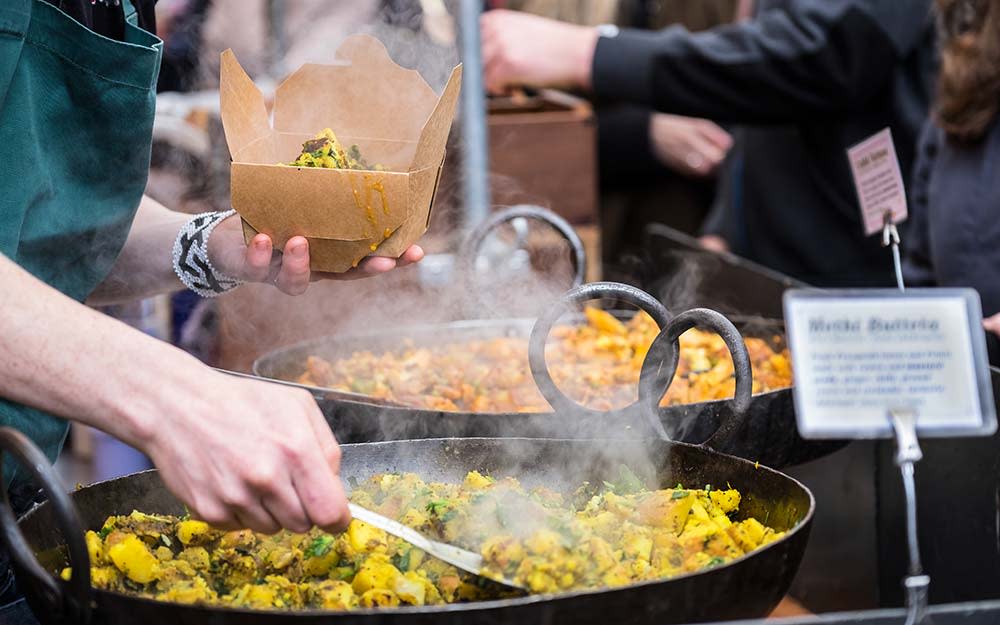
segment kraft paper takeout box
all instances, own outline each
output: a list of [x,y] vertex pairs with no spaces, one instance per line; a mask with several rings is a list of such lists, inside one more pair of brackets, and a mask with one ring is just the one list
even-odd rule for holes
[[[247,242],[260,231],[270,236],[279,251],[292,236],[301,235],[309,240],[312,269],[343,273],[369,254],[398,257],[426,231],[461,84],[461,65],[454,68],[440,98],[415,70],[406,70],[392,61],[382,43],[366,34],[347,38],[336,51],[336,65],[306,64],[288,77],[274,93],[272,126],[262,93],[240,65],[231,49],[221,54],[220,111],[232,159],[231,204],[241,217]],[[326,128],[332,128],[345,148],[357,143],[366,162],[383,165],[388,171],[364,171],[290,167],[277,164],[291,162],[300,154],[302,144]]]

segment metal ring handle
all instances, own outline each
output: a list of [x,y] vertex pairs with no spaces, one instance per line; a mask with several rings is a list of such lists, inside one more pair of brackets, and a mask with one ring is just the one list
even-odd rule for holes
[[695,327],[712,330],[724,340],[734,363],[735,386],[734,401],[734,417],[722,422],[719,427],[703,444],[714,449],[724,446],[743,424],[752,398],[753,376],[748,350],[741,334],[728,318],[713,310],[701,308],[687,311],[672,319],[654,340],[645,358],[640,372],[639,389],[640,401],[644,402],[648,414],[657,415],[660,402],[672,383],[678,365],[680,352],[679,337],[686,331]]
[[[458,260],[461,272],[460,277],[467,290],[475,297],[478,306],[479,292],[475,286],[480,283],[475,279],[475,265],[481,247],[488,235],[501,225],[520,218],[537,220],[547,224],[559,233],[562,238],[570,245],[574,267],[574,275],[570,288],[584,284],[587,261],[584,245],[574,228],[564,219],[548,209],[531,205],[516,205],[493,214],[469,234],[462,244]],[[466,314],[471,317],[475,314]]]
[[[0,536],[12,559],[28,577],[28,587],[22,588],[28,596],[42,602],[43,606],[32,606],[37,613],[43,608],[44,622],[86,624],[90,622],[91,612],[90,562],[81,522],[69,495],[64,492],[49,460],[27,436],[12,428],[0,426],[0,485],[3,485],[0,509]],[[8,494],[2,468],[4,453],[9,453],[40,482],[67,546],[72,567],[72,576],[68,582],[54,578],[39,563],[19,527]]]
[[[623,284],[611,282],[597,282],[579,286],[569,291],[535,322],[530,335],[528,352],[530,369],[535,382],[542,395],[556,412],[571,412],[585,408],[565,395],[554,382],[549,371],[545,355],[545,347],[547,339],[554,325],[563,314],[579,304],[598,299],[613,299],[633,305],[649,314],[660,328],[665,328],[670,317],[665,307],[655,298],[638,288]],[[666,435],[658,418],[650,422],[661,436]]]

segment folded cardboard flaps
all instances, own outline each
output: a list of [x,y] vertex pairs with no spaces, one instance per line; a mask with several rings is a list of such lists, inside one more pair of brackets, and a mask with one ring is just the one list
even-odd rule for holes
[[[274,93],[272,126],[264,97],[229,49],[222,54],[220,85],[220,111],[232,160],[232,205],[242,217],[248,242],[258,231],[270,235],[278,249],[292,236],[301,235],[309,239],[312,269],[337,272],[346,271],[368,254],[398,256],[425,232],[461,85],[461,66],[456,67],[439,97],[415,70],[404,69],[392,61],[385,48],[376,38],[357,34],[342,42],[333,65],[307,64],[289,76]],[[382,165],[387,171],[363,171],[289,167],[277,164],[292,162],[301,151],[301,144],[325,128],[332,128],[345,147],[356,143],[366,161]]]

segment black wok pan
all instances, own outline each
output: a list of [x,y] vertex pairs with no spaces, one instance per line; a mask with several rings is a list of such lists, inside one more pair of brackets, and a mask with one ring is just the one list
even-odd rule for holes
[[[567,400],[557,391],[547,393],[547,372],[536,348],[532,369],[540,389],[556,410],[543,413],[494,413],[448,412],[415,407],[386,405],[364,395],[308,386],[339,440],[346,443],[425,438],[478,437],[512,437],[571,438],[657,436],[663,428],[671,439],[694,443],[702,442],[725,422],[736,421],[737,413],[733,400],[723,400],[653,408],[662,426],[649,428],[649,420],[638,405],[608,413],[590,411]],[[398,349],[406,339],[417,345],[456,343],[499,337],[529,337],[535,322],[527,319],[505,320],[474,320],[311,340],[270,352],[254,361],[253,370],[258,376],[278,380],[295,380],[302,374],[307,356],[314,355],[332,361],[349,357],[356,351],[382,352]],[[745,415],[726,441],[717,441],[719,450],[776,467],[794,465],[826,455],[844,445],[835,441],[806,441],[797,435],[791,388],[755,395],[747,405]],[[600,298],[620,300],[643,309],[663,328],[670,317],[665,308],[651,296],[634,287],[608,283],[591,283],[572,289],[553,307],[542,325],[551,325],[570,305]],[[745,335],[770,339],[784,334],[783,322],[763,319],[737,319]]]
[[[61,492],[51,467],[30,441],[12,429],[0,428],[0,449],[10,452],[41,477],[51,500],[29,512],[16,523],[8,504],[0,507],[3,540],[13,555],[18,583],[42,623],[92,625],[227,624],[268,625],[286,622],[355,624],[432,625],[490,623],[547,624],[671,624],[763,616],[770,612],[786,593],[802,558],[815,505],[811,493],[797,481],[776,471],[699,446],[667,442],[519,439],[434,439],[343,445],[342,476],[360,479],[382,472],[414,471],[429,479],[458,481],[472,468],[494,475],[514,475],[530,486],[543,484],[551,488],[572,488],[584,480],[612,479],[623,462],[643,478],[659,484],[730,484],[744,493],[739,516],[752,515],[787,534],[780,540],[730,563],[668,580],[641,583],[619,588],[441,606],[336,613],[319,611],[269,612],[169,604],[91,588],[82,528],[99,528],[108,515],[129,513],[134,509],[157,513],[182,513],[182,507],[164,487],[156,471],[148,471],[85,487],[68,495]],[[35,559],[34,553],[51,553],[62,545],[57,529],[66,537],[74,573],[69,584],[52,576]]]

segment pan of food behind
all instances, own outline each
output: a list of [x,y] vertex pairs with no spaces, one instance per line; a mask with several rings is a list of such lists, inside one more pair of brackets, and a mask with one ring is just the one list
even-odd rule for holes
[[[571,402],[561,402],[557,412],[544,403],[536,412],[480,412],[469,410],[438,409],[419,405],[390,405],[362,392],[368,389],[359,385],[354,392],[308,385],[340,441],[353,442],[422,438],[515,436],[520,437],[626,437],[639,435],[635,429],[648,422],[635,405],[607,413],[584,409]],[[254,361],[254,372],[261,377],[289,381],[302,380],[310,362],[335,363],[349,361],[357,352],[376,356],[398,353],[402,346],[420,347],[475,344],[502,339],[516,340],[525,347],[534,323],[531,319],[462,321],[386,332],[316,339],[271,352]],[[748,405],[743,427],[723,451],[780,468],[823,456],[839,447],[841,443],[804,441],[797,435],[790,387],[755,394]],[[657,407],[659,419],[674,439],[694,443],[704,440],[724,422],[737,417],[731,400],[717,400]],[[627,285],[597,283],[579,286],[568,293],[551,310],[561,312],[586,301],[604,298],[626,302],[645,311],[661,329],[670,316],[661,304],[647,294]],[[753,319],[745,321],[747,336],[759,337],[759,345],[769,344],[780,354],[783,348],[781,322]],[[533,367],[534,378],[544,373],[545,367]],[[386,371],[383,366],[372,371]]]
[[[134,510],[163,515],[183,515],[183,506],[167,491],[155,469],[78,489],[69,495],[62,492],[50,466],[25,437],[5,428],[0,431],[0,449],[11,453],[42,478],[51,499],[15,522],[8,505],[0,509],[4,542],[13,555],[18,582],[35,613],[45,624],[113,625],[140,622],[145,625],[198,623],[267,625],[287,622],[406,625],[515,622],[529,624],[602,624],[610,621],[633,625],[701,622],[765,616],[788,591],[806,546],[815,503],[810,492],[797,481],[774,470],[700,446],[661,441],[517,439],[431,439],[343,445],[342,475],[352,485],[376,475],[414,472],[427,480],[461,483],[471,469],[495,478],[516,477],[526,486],[568,493],[584,481],[597,485],[617,479],[624,465],[653,488],[667,488],[679,484],[693,489],[713,484],[738,489],[742,495],[733,523],[752,516],[783,535],[772,542],[732,560],[708,563],[706,568],[665,579],[657,578],[622,585],[463,603],[335,612],[308,608],[257,610],[216,605],[182,605],[89,586],[88,551],[81,528],[99,530],[110,515],[128,515]],[[66,552],[74,572],[67,583],[52,573],[66,564]]]

